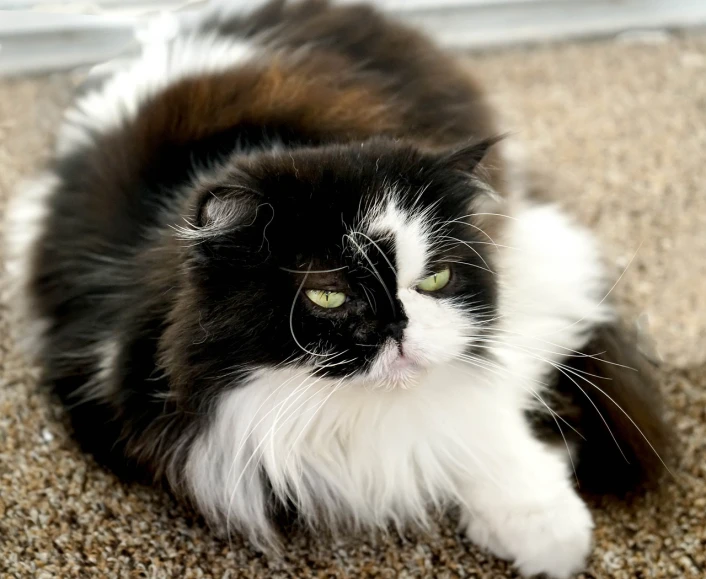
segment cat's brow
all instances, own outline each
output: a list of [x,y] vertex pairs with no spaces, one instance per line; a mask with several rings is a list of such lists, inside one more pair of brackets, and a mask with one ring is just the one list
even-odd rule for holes
[[287,272],[300,274],[323,273],[327,273],[339,271],[343,270],[348,269],[348,265],[336,268],[323,270],[299,270],[291,269],[284,267],[278,268]]

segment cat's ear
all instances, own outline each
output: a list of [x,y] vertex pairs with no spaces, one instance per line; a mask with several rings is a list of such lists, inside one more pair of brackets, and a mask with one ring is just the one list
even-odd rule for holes
[[250,191],[234,187],[219,187],[215,189],[210,189],[202,194],[196,214],[195,225],[203,231],[218,232],[251,220],[257,208],[257,198]]
[[246,188],[228,185],[202,186],[199,191],[194,194],[194,203],[191,218],[186,219],[188,227],[179,228],[179,237],[186,239],[201,242],[217,238],[222,234],[253,222],[256,216],[259,198],[254,192]]
[[487,138],[479,141],[450,150],[441,156],[438,161],[438,165],[448,168],[464,172],[469,174],[473,173],[492,147],[505,137],[501,135]]

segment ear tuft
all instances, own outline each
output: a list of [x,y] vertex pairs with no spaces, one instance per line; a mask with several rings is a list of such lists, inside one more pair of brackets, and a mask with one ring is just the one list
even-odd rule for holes
[[215,190],[209,190],[202,195],[201,202],[197,212],[196,225],[201,231],[215,232],[220,231],[234,225],[241,223],[251,215],[256,207],[256,203],[251,194],[235,189],[222,187]]
[[461,171],[469,174],[473,173],[492,147],[500,141],[504,139],[506,135],[498,135],[500,136],[489,137],[469,145],[465,145],[459,148],[452,150],[441,157],[440,164],[446,167]]
[[222,233],[240,225],[251,223],[256,215],[258,201],[256,197],[250,190],[229,186],[206,187],[198,194],[193,213],[191,218],[186,218],[188,227],[177,227],[178,237],[184,240],[201,242],[218,237]]

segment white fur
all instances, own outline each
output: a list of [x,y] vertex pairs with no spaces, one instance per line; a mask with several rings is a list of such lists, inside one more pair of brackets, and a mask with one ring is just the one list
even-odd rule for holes
[[503,286],[499,298],[499,328],[506,333],[496,353],[508,366],[518,368],[520,374],[531,376],[540,375],[549,368],[539,360],[518,354],[522,351],[531,351],[553,362],[582,347],[588,329],[598,322],[607,322],[613,318],[613,311],[605,302],[606,280],[597,246],[591,235],[568,219],[554,206],[542,205],[521,207],[509,230],[507,245],[497,265],[498,275]]
[[[381,207],[372,211],[373,216],[366,225],[369,236],[392,235],[395,241],[396,267],[399,288],[411,287],[425,276],[425,269],[430,244],[422,215],[405,215],[393,200]],[[395,192],[388,193],[394,198]]]
[[141,105],[160,91],[181,80],[198,75],[223,71],[254,58],[258,50],[250,43],[239,39],[221,37],[214,34],[195,34],[180,36],[171,41],[161,38],[144,46],[141,56],[127,64],[125,69],[117,72],[98,89],[87,94],[78,100],[72,109],[68,110],[57,143],[58,155],[66,154],[92,142],[92,132],[105,133],[118,128],[135,117]]
[[367,380],[369,386],[376,385],[383,387],[410,387],[416,385],[421,378],[420,369],[453,362],[455,357],[467,348],[475,329],[472,320],[467,319],[454,304],[453,300],[435,299],[425,296],[410,288],[400,288],[398,292],[398,297],[402,303],[409,321],[405,330],[404,345],[404,358],[400,357],[397,343],[391,343],[386,346],[371,368]]
[[[586,325],[609,318],[611,311],[600,303],[604,282],[597,251],[589,235],[568,221],[555,207],[520,207],[508,227],[510,240],[498,258],[501,328],[496,343],[488,342],[500,365],[468,364],[455,358],[467,347],[474,321],[461,319],[452,302],[432,299],[401,283],[397,291],[410,319],[403,342],[419,363],[413,388],[375,389],[379,376],[371,376],[369,385],[356,380],[331,380],[302,369],[260,370],[247,385],[224,394],[218,403],[215,419],[190,450],[185,476],[195,501],[215,524],[247,532],[255,543],[267,546],[274,541],[267,517],[267,503],[259,473],[266,475],[279,499],[293,501],[303,517],[315,525],[322,520],[330,526],[383,527],[389,524],[426,523],[430,508],[454,504],[461,505],[469,538],[499,555],[513,560],[523,573],[547,572],[551,577],[565,577],[581,568],[590,547],[592,523],[589,512],[571,486],[567,458],[534,440],[522,412],[533,404],[532,389],[541,393],[543,377],[563,348],[581,348]],[[410,220],[389,211],[387,226],[398,234]],[[392,368],[394,352],[383,348],[377,372]],[[425,247],[408,248],[407,255],[425,255]],[[415,240],[424,245],[424,235]]]
[[48,172],[31,181],[22,183],[16,190],[9,202],[5,219],[5,264],[6,274],[4,302],[11,305],[10,314],[13,320],[13,331],[21,348],[31,359],[35,359],[42,348],[44,336],[51,321],[37,317],[36,307],[31,297],[33,293],[30,288],[36,244],[45,231],[45,222],[48,216],[49,200],[59,183],[58,178]]
[[[52,322],[50,318],[39,317],[37,305],[34,300],[35,291],[32,287],[32,278],[37,245],[44,235],[52,197],[60,184],[58,177],[51,173],[45,173],[30,181],[24,182],[18,186],[9,201],[5,219],[5,280],[3,290],[3,301],[9,305],[12,333],[22,352],[32,361],[37,361],[44,347],[46,333]],[[109,337],[82,351],[65,352],[66,356],[83,359],[88,363],[96,363],[96,374],[77,394],[85,398],[107,397],[113,385],[112,376],[120,351],[119,340]]]
[[[15,191],[9,201],[5,219],[5,277],[3,301],[10,306],[11,329],[17,343],[24,354],[32,361],[37,361],[44,347],[45,336],[53,320],[38,316],[38,309],[33,297],[36,291],[31,287],[37,246],[45,232],[51,199],[60,184],[58,177],[50,173],[44,173],[33,180],[22,183]],[[97,375],[81,389],[80,395],[86,398],[102,397],[108,394],[112,385],[111,377],[120,351],[118,339],[108,338],[96,345],[94,350],[66,352],[66,356],[84,359],[88,362],[97,361]]]
[[433,299],[414,290],[415,285],[430,273],[425,269],[433,242],[430,238],[428,221],[424,212],[407,214],[401,210],[395,200],[396,195],[393,190],[388,194],[392,200],[381,206],[373,209],[370,217],[362,222],[370,238],[392,236],[395,248],[395,267],[397,278],[397,297],[404,307],[408,320],[404,342],[404,358],[400,358],[397,343],[387,344],[369,372],[369,383],[384,386],[408,386],[416,384],[420,368],[451,362],[454,356],[464,351],[469,344],[469,339],[477,328],[455,304],[453,299]]

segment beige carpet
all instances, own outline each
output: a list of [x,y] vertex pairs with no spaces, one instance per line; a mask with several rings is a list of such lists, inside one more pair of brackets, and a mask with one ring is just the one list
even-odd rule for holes
[[[596,508],[596,547],[586,577],[614,578],[706,576],[706,163],[706,37],[690,36],[649,44],[595,43],[488,54],[472,58],[478,73],[505,114],[506,125],[516,130],[537,167],[555,176],[552,189],[561,193],[571,211],[600,235],[615,269],[616,280],[637,250],[635,258],[615,290],[629,315],[648,313],[656,351],[663,361],[663,387],[682,442],[677,478],[661,496],[650,495],[625,508],[611,503]],[[230,545],[215,539],[191,516],[158,491],[123,485],[80,454],[61,426],[60,411],[35,390],[35,375],[12,350],[3,316],[0,325],[0,577],[180,577],[512,577],[509,567],[476,551],[444,521],[429,535],[381,538],[377,541],[351,539],[336,544],[295,536],[283,560],[269,560],[251,551],[237,539]],[[22,176],[30,172],[45,152],[62,103],[66,102],[69,84],[65,77],[0,83],[0,189],[2,204]]]

